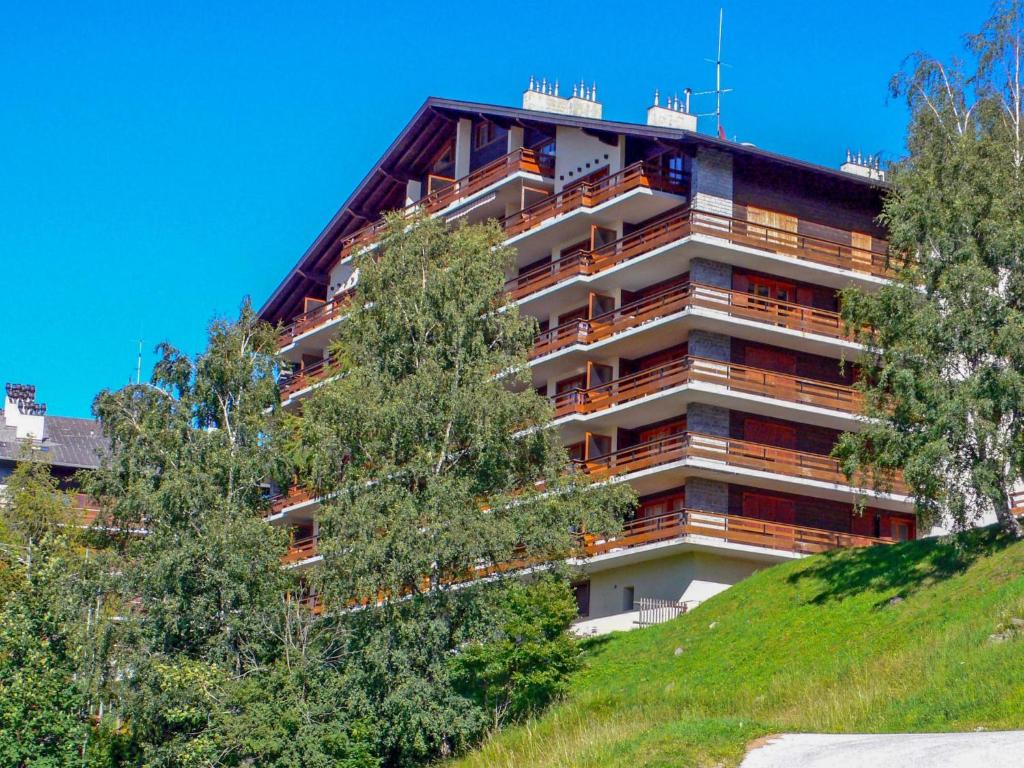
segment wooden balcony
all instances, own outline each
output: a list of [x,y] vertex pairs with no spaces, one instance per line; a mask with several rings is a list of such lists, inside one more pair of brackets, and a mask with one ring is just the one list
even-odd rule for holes
[[[861,547],[895,543],[892,539],[872,537],[842,532],[774,522],[741,516],[686,509],[657,516],[626,521],[620,533],[613,536],[579,535],[580,554],[586,558],[689,536],[698,536],[726,542],[801,554],[812,554],[839,548]],[[293,542],[281,563],[288,566],[316,556],[318,537],[312,536]],[[527,567],[533,563],[523,558],[514,561],[479,569],[464,581]]]
[[282,557],[281,561],[283,565],[290,565],[310,559],[318,554],[318,537],[314,535],[292,541],[288,548],[287,553]]
[[887,267],[888,242],[879,238],[871,238],[859,233],[796,220],[796,232],[755,223],[747,219],[746,208],[737,206],[735,218],[699,211],[687,210],[641,229],[595,250],[579,250],[517,276],[506,283],[506,290],[512,300],[518,300],[574,277],[596,274],[694,234],[705,235],[723,239],[732,243],[798,259],[879,277],[891,277],[892,273]]
[[280,394],[282,401],[289,399],[297,393],[325,379],[331,370],[331,359],[325,359],[301,368],[295,372],[286,374],[279,379]]
[[728,542],[803,554],[811,554],[838,548],[871,546],[877,544],[892,544],[893,540],[771,522],[754,518],[692,510],[681,510],[655,517],[628,521],[619,535],[605,538],[585,535],[583,541],[584,553],[590,557],[621,549],[626,549],[687,536],[701,536]]
[[270,502],[270,506],[271,514],[278,514],[287,508],[305,502],[310,501],[317,497],[314,491],[300,486],[291,486],[286,493],[276,495],[271,497]]
[[348,291],[333,298],[295,317],[292,322],[280,329],[278,339],[278,345],[282,348],[287,346],[293,342],[295,338],[328,323],[339,317],[351,304],[353,292]]
[[[425,196],[401,211],[405,216],[420,211],[435,213],[517,172],[524,172],[549,177],[554,175],[553,159],[528,148],[521,148],[497,159],[464,177],[455,180],[450,184]],[[351,234],[343,241],[339,259],[348,258],[356,248],[371,244],[386,228],[385,220],[381,219]]]
[[774,300],[738,291],[696,283],[685,283],[589,319],[578,319],[537,334],[529,358],[535,359],[575,344],[591,344],[658,319],[682,312],[695,306],[792,330],[843,339],[849,339],[839,314],[789,302]]
[[556,419],[572,414],[587,415],[693,382],[698,382],[721,386],[731,390],[852,413],[861,411],[862,396],[855,388],[731,363],[691,356],[687,356],[677,361],[629,375],[589,389],[572,389],[552,397]]
[[664,174],[660,166],[639,161],[614,174],[592,181],[583,181],[566,186],[561,192],[555,193],[503,218],[499,222],[508,238],[529,230],[554,217],[584,207],[593,207],[638,188],[654,189],[679,194],[687,194],[690,190]]
[[[843,485],[850,485],[837,460],[829,456],[770,446],[732,438],[687,432],[625,448],[602,456],[591,457],[575,462],[579,470],[595,478],[629,474],[686,459],[700,459],[728,467],[750,469],[796,478],[813,480]],[[900,475],[894,475],[889,478],[889,490],[902,494],[908,493]]]

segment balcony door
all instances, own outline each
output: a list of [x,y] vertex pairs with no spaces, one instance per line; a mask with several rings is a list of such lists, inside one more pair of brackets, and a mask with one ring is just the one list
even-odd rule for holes
[[774,349],[752,346],[747,346],[744,357],[746,365],[750,367],[791,375],[795,375],[797,366],[796,354],[786,350]]

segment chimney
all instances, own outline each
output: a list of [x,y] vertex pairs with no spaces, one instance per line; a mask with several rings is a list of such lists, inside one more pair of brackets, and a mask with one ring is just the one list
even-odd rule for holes
[[864,155],[859,151],[854,154],[849,148],[846,153],[846,159],[839,169],[844,172],[878,181],[886,181],[886,172],[882,167],[880,154]]
[[15,428],[16,438],[42,440],[45,436],[45,419],[46,405],[35,401],[36,390],[34,385],[15,384],[7,383],[6,387],[3,416],[7,426]]
[[573,85],[572,97],[562,97],[559,92],[560,86],[557,80],[551,83],[546,78],[539,80],[531,76],[528,89],[524,91],[522,105],[524,109],[536,111],[564,114],[597,119],[602,118],[602,104],[596,100],[596,83],[588,86],[582,81]]
[[690,113],[690,97],[693,91],[687,87],[684,91],[684,98],[680,99],[677,94],[668,98],[665,106],[661,105],[660,92],[656,90],[654,96],[654,104],[647,109],[647,125],[680,129],[696,132],[697,126],[697,116]]

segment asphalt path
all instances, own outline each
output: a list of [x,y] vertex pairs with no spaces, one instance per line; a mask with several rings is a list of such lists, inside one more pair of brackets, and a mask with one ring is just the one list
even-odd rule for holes
[[784,734],[766,739],[752,749],[742,763],[740,768],[1024,768],[1024,731],[983,731],[964,733],[919,734]]

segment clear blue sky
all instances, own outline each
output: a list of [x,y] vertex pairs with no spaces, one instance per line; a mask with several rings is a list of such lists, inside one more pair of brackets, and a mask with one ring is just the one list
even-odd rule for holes
[[[429,94],[517,106],[530,75],[596,82],[608,118],[641,122],[655,87],[667,92],[710,88],[719,2],[629,3],[594,0],[586,3],[338,2],[17,2],[6,0],[0,29],[0,381],[35,382],[51,413],[85,416],[98,390],[123,385],[134,372],[137,342],[145,340],[144,377],[153,361],[152,347],[165,338],[190,353],[202,348],[209,319],[234,313],[245,294],[260,305],[383,150]],[[988,2],[725,1],[725,84],[736,91],[725,97],[724,122],[729,137],[820,163],[837,165],[847,146],[898,155],[903,147],[904,109],[887,101],[886,82],[906,54],[918,48],[945,56],[958,51],[962,33],[976,30],[988,13]]]

